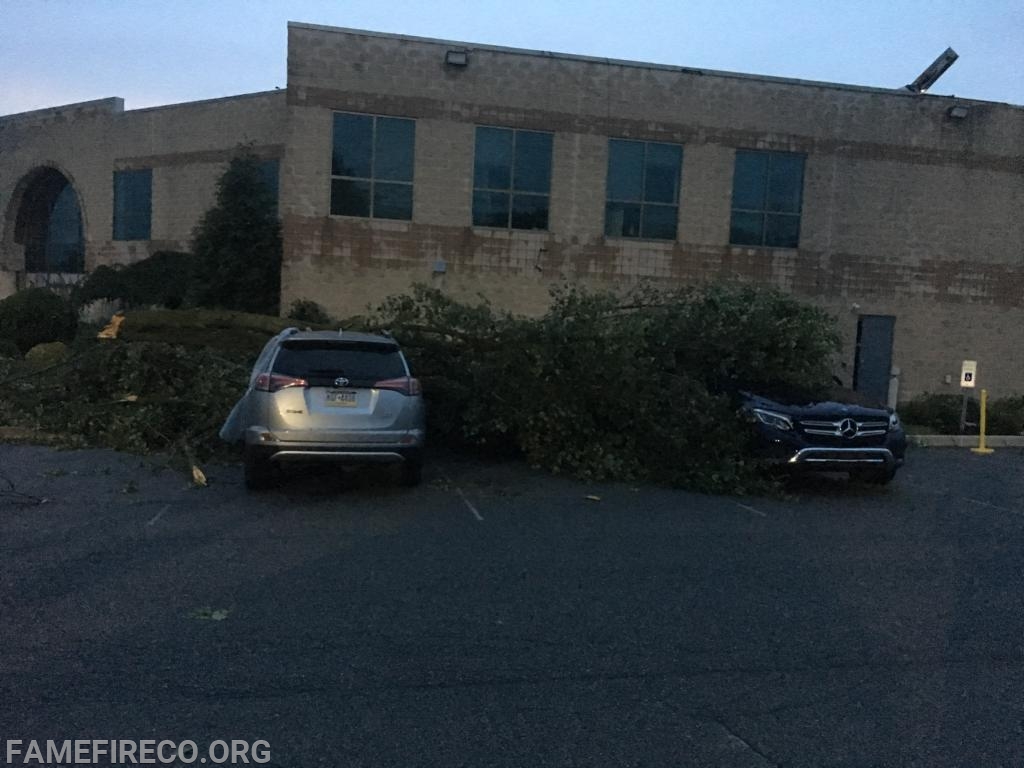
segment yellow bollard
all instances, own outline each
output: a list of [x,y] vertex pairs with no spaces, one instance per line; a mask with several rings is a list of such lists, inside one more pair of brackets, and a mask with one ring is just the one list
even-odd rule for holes
[[981,389],[980,410],[979,433],[979,443],[978,447],[970,449],[977,454],[990,454],[994,452],[993,449],[986,447],[987,395],[987,389]]

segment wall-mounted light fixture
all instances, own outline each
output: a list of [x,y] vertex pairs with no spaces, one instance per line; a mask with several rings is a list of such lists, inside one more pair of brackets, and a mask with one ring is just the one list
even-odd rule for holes
[[955,119],[962,119],[966,118],[969,112],[969,107],[962,105],[956,105],[949,108],[947,112],[948,117]]
[[446,52],[445,59],[446,65],[456,67],[466,67],[468,64],[468,52],[464,50],[450,50]]

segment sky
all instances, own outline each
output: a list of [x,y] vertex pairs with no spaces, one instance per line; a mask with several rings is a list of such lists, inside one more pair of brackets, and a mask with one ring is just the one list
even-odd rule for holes
[[0,0],[0,115],[112,96],[122,96],[128,109],[268,90],[286,85],[286,22],[292,21],[666,64],[891,88],[908,84],[950,45],[961,57],[930,92],[1024,105],[1024,0],[789,0],[620,0],[616,2],[539,0],[364,0],[355,3],[344,0],[174,0]]

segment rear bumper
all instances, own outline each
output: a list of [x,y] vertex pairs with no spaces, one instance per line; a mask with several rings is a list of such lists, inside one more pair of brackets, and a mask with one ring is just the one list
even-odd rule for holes
[[369,449],[362,447],[356,449],[333,446],[261,446],[249,445],[248,450],[255,451],[263,459],[276,464],[301,464],[328,463],[352,465],[379,464],[392,464],[421,461],[422,448],[405,446]]
[[290,440],[282,440],[280,435],[260,427],[254,427],[245,432],[246,449],[255,452],[262,458],[275,463],[319,463],[324,462],[346,464],[397,463],[420,460],[424,443],[424,434],[422,430],[408,430],[385,435],[363,434],[339,436],[339,440],[335,442]]
[[302,449],[286,448],[288,449],[271,449],[268,456],[269,460],[275,463],[322,463],[355,464],[379,464],[400,463],[417,459],[420,450],[404,448],[390,450],[386,449],[369,451],[368,450]]

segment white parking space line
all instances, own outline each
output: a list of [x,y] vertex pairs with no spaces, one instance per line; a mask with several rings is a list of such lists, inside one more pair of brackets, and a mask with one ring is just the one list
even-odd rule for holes
[[485,520],[478,510],[468,498],[461,488],[454,483],[447,473],[441,471],[441,476],[449,487],[454,489],[465,505],[473,515],[479,523]]
[[170,509],[170,505],[168,504],[163,507],[152,519],[147,522],[147,527],[153,526],[164,514],[164,513]]
[[737,506],[756,515],[766,518],[768,514],[751,506],[738,502],[734,502]]
[[480,514],[476,507],[471,503],[460,487],[456,486],[455,489],[457,493],[470,511],[478,521],[483,522],[484,518]]
[[948,498],[952,497],[977,506],[1008,513],[1015,514],[1024,514],[1024,511],[973,498],[961,496],[955,496],[949,488],[941,487],[930,487],[913,484],[914,490],[932,495]]

